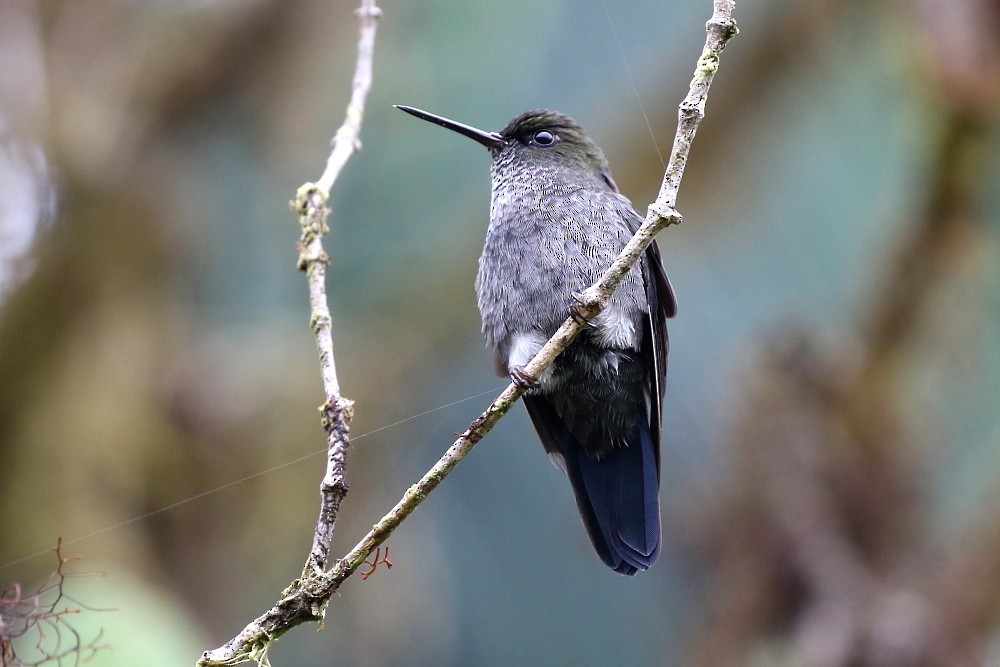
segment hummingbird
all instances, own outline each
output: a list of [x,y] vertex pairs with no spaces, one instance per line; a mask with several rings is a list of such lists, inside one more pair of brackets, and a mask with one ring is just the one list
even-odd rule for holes
[[[475,282],[483,332],[497,372],[524,388],[523,402],[546,453],[567,475],[589,538],[602,561],[616,572],[630,576],[649,568],[658,556],[661,539],[659,500],[659,448],[668,345],[666,320],[676,314],[676,299],[654,241],[612,295],[605,310],[587,322],[581,318],[576,295],[598,280],[644,220],[619,191],[602,150],[574,120],[558,111],[533,109],[516,116],[501,131],[489,132],[408,106],[395,105],[403,111],[468,137],[486,147],[492,156],[490,220]],[[535,378],[523,369],[570,314],[586,327],[546,371]]]

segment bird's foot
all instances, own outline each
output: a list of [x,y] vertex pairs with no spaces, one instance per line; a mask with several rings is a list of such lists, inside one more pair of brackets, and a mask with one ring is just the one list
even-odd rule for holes
[[583,315],[580,309],[583,304],[583,294],[576,292],[571,293],[573,301],[568,307],[568,311],[569,317],[586,329],[594,329],[598,327],[588,318]]
[[537,389],[540,385],[538,378],[532,374],[527,372],[523,366],[516,366],[510,369],[510,376],[513,383],[523,390]]

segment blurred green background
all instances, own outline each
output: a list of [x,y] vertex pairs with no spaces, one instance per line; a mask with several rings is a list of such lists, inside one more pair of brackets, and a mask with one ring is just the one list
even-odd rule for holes
[[[519,406],[389,540],[394,568],[349,580],[329,607],[323,632],[297,628],[270,655],[277,666],[566,665],[980,665],[1000,662],[1000,193],[1000,12],[991,0],[857,1],[761,0],[736,6],[741,35],[726,50],[679,197],[684,222],[658,239],[681,305],[673,322],[663,453],[664,549],[655,568],[630,580],[608,572],[591,551],[563,475],[550,465]],[[86,642],[104,628],[92,665],[189,665],[266,609],[303,564],[315,520],[324,441],[316,409],[322,399],[303,276],[295,268],[298,227],[286,204],[301,183],[318,177],[348,98],[357,32],[351,1],[192,0],[0,2],[0,525],[0,585],[38,583],[55,565],[50,549],[61,536],[78,572],[106,572],[106,577],[69,579],[65,591],[88,609],[70,620]],[[360,152],[332,192],[329,284],[340,385],[356,403],[349,483],[332,551],[345,553],[501,389],[481,339],[472,283],[488,216],[488,155],[480,147],[393,110],[401,102],[493,130],[527,107],[551,106],[575,117],[605,149],[621,189],[643,212],[658,188],[681,100],[701,49],[711,3],[597,0],[487,3],[385,1]]]

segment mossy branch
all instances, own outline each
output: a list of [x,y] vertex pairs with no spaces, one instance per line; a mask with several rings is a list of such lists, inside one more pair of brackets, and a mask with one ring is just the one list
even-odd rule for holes
[[[252,659],[266,665],[268,645],[290,629],[304,622],[322,620],[325,606],[336,591],[422,502],[516,402],[525,391],[512,382],[449,448],[427,473],[406,491],[397,504],[375,524],[370,532],[328,571],[324,571],[315,549],[301,577],[292,582],[275,605],[224,646],[204,654],[198,665],[232,665]],[[681,223],[681,217],[674,207],[693,138],[704,115],[709,89],[718,67],[720,55],[728,42],[738,31],[732,16],[735,0],[714,0],[714,12],[707,24],[707,38],[687,95],[679,107],[679,121],[670,158],[659,193],[640,228],[599,280],[580,295],[579,313],[587,319],[599,314],[623,278],[660,231],[669,225]],[[305,186],[296,202],[303,218],[304,269],[322,273],[327,261],[318,240],[326,230],[326,190],[318,184]],[[574,318],[568,318],[524,369],[537,378],[584,328]],[[346,431],[347,417],[336,422],[336,414],[342,414],[329,399],[323,413]],[[342,127],[335,140],[335,146],[342,141],[356,147],[356,135]],[[347,126],[353,120],[360,124],[362,106],[349,107]],[[314,320],[328,318],[330,313],[313,303]],[[327,394],[339,404],[339,392],[331,392]],[[329,349],[332,370],[332,340]]]

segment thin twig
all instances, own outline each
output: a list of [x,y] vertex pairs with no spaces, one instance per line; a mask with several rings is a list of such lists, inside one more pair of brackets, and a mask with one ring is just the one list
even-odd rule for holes
[[[15,583],[0,591],[0,666],[33,667],[46,664],[62,665],[64,661],[81,665],[109,645],[101,642],[103,630],[99,630],[93,639],[86,643],[68,618],[84,611],[114,611],[94,607],[84,603],[67,593],[67,579],[88,576],[105,576],[100,572],[79,573],[66,570],[81,557],[67,557],[62,555],[62,541],[60,537],[53,550],[58,563],[47,579],[30,593],[26,595],[19,583]],[[19,654],[14,645],[18,640],[28,653]]]
[[[360,132],[366,98],[371,87],[374,44],[380,11],[374,0],[362,0],[356,12],[360,23],[356,66],[345,120],[334,136],[325,170],[316,183],[307,183],[300,187],[291,207],[299,214],[301,232],[298,267],[306,272],[311,313],[310,324],[316,339],[323,385],[326,399],[321,407],[321,420],[327,435],[327,468],[320,486],[321,504],[309,557],[304,568],[303,577],[321,575],[328,561],[329,549],[341,503],[348,490],[346,479],[346,457],[349,446],[349,429],[353,402],[342,397],[335,365],[331,317],[325,287],[325,276],[329,258],[322,244],[322,237],[327,231],[329,192],[349,158],[360,149]],[[222,647],[204,653],[198,664],[234,664],[251,659],[266,663],[267,645],[280,634],[266,625],[266,614],[249,625],[236,637]],[[306,609],[300,609],[295,615],[300,622],[322,618],[322,604],[312,604]],[[280,601],[271,612],[283,607]]]
[[327,469],[320,486],[321,506],[314,534],[312,547],[306,569],[321,571],[326,567],[331,540],[340,506],[348,490],[345,470],[353,403],[341,396],[335,365],[330,312],[325,290],[325,276],[329,258],[322,245],[322,236],[329,230],[326,223],[329,213],[327,202],[330,190],[350,156],[360,148],[359,138],[366,97],[371,87],[373,52],[378,19],[381,13],[374,0],[363,0],[357,12],[360,22],[357,64],[345,120],[333,138],[330,153],[324,173],[316,183],[307,183],[300,188],[292,206],[299,213],[301,229],[299,268],[306,271],[311,311],[311,326],[315,334],[326,401],[321,407],[323,426],[327,434]]
[[[304,622],[322,620],[324,608],[332,595],[422,502],[521,396],[523,390],[512,382],[469,427],[422,478],[408,489],[398,503],[376,523],[368,534],[327,572],[307,567],[301,579],[294,580],[275,605],[224,646],[204,654],[198,665],[231,665],[251,659],[266,663],[266,652],[271,643],[293,627]],[[681,217],[674,207],[692,141],[704,113],[708,91],[718,67],[719,57],[726,44],[738,31],[732,16],[734,0],[714,0],[714,12],[706,27],[708,36],[687,95],[679,108],[679,121],[673,147],[661,188],[642,225],[611,266],[594,285],[583,291],[578,311],[587,319],[600,313],[614,290],[658,232],[671,224],[680,223]],[[583,327],[572,318],[568,318],[525,368],[528,373],[538,377],[570,343]],[[311,229],[315,237],[325,231],[325,198],[315,189],[305,188],[297,201],[306,201],[323,210],[323,214]],[[325,254],[318,254],[307,267],[324,266],[327,260]],[[323,314],[328,327],[329,311]],[[303,215],[310,213],[302,207]]]

